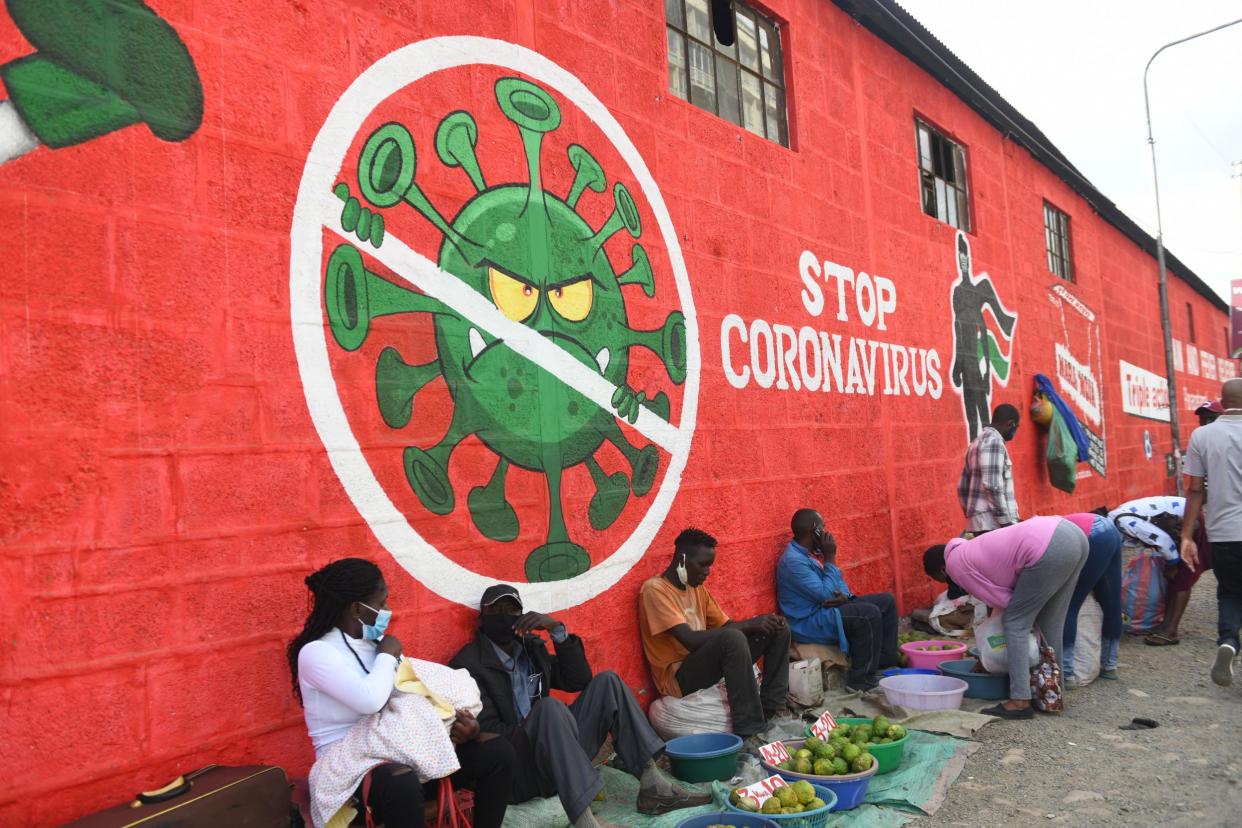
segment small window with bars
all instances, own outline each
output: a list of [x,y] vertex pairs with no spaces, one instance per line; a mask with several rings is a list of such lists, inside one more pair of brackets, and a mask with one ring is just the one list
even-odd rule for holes
[[966,162],[964,149],[932,126],[916,118],[915,122],[920,174],[921,201],[923,212],[943,222],[967,232],[971,232],[972,226],[969,209]]
[[735,43],[726,47],[715,38],[710,17],[710,0],[665,0],[670,88],[673,94],[771,141],[789,146],[783,63],[778,24],[738,0],[733,3],[736,31]]
[[1049,272],[1069,281],[1074,281],[1071,258],[1070,221],[1067,214],[1045,201],[1043,207],[1044,212],[1045,238]]

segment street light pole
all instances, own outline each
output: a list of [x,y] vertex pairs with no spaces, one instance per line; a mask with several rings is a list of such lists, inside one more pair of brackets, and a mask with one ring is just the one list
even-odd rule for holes
[[1143,83],[1148,139],[1151,153],[1157,224],[1157,261],[1159,273],[1159,293],[1163,341],[1165,354],[1175,481],[1178,496],[1184,496],[1184,482],[1181,468],[1182,464],[1179,409],[1174,364],[1161,212],[1160,208],[1157,166],[1147,81],[1149,69],[1153,61],[1168,48],[1237,24],[1242,22],[1240,18],[1162,45],[1151,57],[1144,70]]

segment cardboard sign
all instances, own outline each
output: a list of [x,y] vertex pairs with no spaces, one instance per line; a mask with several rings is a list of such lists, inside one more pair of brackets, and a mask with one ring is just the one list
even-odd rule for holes
[[813,735],[823,740],[827,739],[829,734],[838,724],[829,711],[826,710],[812,726],[811,731]]
[[791,757],[784,743],[778,740],[772,743],[764,745],[759,748],[760,755],[763,761],[771,765],[776,765],[782,762],[789,761]]
[[773,790],[789,785],[780,775],[773,775],[765,779],[743,788],[736,790],[739,795],[753,798],[761,805],[773,795]]

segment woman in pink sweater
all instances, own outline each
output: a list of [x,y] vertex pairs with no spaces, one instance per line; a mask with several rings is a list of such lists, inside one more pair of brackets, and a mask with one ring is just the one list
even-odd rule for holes
[[968,539],[954,538],[944,545],[932,546],[924,553],[924,567],[928,576],[942,582],[950,580],[993,609],[1004,609],[1003,625],[1008,647],[1010,699],[982,712],[1008,719],[1032,719],[1029,655],[1026,646],[1012,646],[1012,642],[1025,642],[1036,624],[1054,649],[1060,664],[1062,658],[1063,628],[1071,596],[1088,553],[1087,537],[1076,525],[1059,517],[1037,517]]

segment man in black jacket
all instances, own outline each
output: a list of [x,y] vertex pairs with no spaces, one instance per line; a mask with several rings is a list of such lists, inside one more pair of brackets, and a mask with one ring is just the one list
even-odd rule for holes
[[[574,826],[603,826],[589,806],[602,789],[602,781],[591,761],[609,734],[625,769],[641,780],[637,804],[640,813],[657,814],[708,803],[710,796],[690,791],[670,780],[654,762],[665,748],[626,685],[611,671],[593,675],[581,639],[553,617],[537,612],[524,612],[518,590],[502,583],[488,588],[481,599],[479,633],[449,662],[451,667],[468,670],[479,686],[483,708],[477,718],[482,731],[499,734],[514,743],[519,760],[511,798],[514,803],[557,793]],[[580,694],[570,706],[548,696],[551,689]],[[555,654],[550,653],[537,631],[548,632]]]

